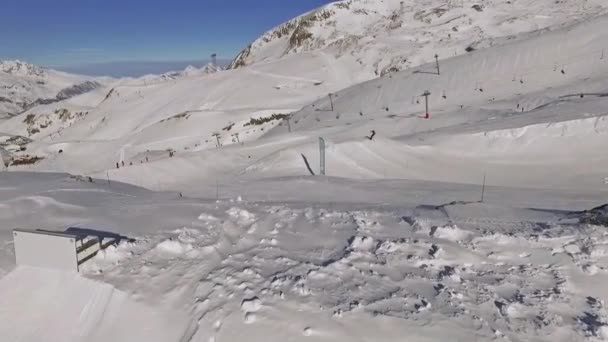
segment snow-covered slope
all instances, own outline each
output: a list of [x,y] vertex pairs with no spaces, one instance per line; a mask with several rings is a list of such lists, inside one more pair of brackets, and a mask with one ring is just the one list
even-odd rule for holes
[[[446,181],[477,182],[486,170],[497,184],[529,186],[596,186],[602,184],[607,161],[601,152],[606,137],[605,125],[608,64],[602,46],[608,45],[608,36],[604,29],[608,24],[608,17],[604,16],[571,27],[536,35],[528,39],[449,59],[441,63],[441,74],[432,74],[433,64],[383,77],[343,90],[310,105],[293,115],[291,130],[312,138],[312,144],[299,150],[287,148],[250,168],[255,171],[267,169],[292,174],[298,167],[302,175],[300,150],[316,158],[314,136],[326,136],[331,141],[329,174],[344,177],[431,179]],[[431,119],[424,119],[425,109],[423,93],[429,89]],[[546,177],[548,166],[561,168],[562,172]],[[275,129],[270,135],[277,138],[287,132],[284,127]],[[373,129],[377,134],[374,142],[364,139]],[[508,132],[514,130],[521,133],[502,136],[500,132]],[[587,167],[592,160],[595,166]]]
[[[608,241],[604,227],[579,221],[580,213],[526,208],[590,208],[602,203],[603,198],[557,191],[520,193],[517,189],[489,188],[485,203],[448,201],[472,199],[479,195],[479,187],[425,182],[360,184],[349,182],[328,201],[319,200],[319,194],[344,182],[336,179],[302,179],[304,185],[296,190],[296,182],[281,182],[278,197],[294,192],[314,200],[276,203],[253,202],[223,195],[215,202],[150,191],[100,179],[91,183],[61,174],[9,173],[0,178],[0,305],[0,334],[6,341],[144,341],[148,342],[271,341],[395,341],[407,336],[409,341],[503,341],[601,342],[607,338],[608,316],[605,285],[608,280]],[[10,227],[57,228],[68,225],[107,230],[135,239],[105,250],[82,266],[82,274],[76,275],[14,266]],[[402,198],[386,206],[371,203],[381,193],[380,200]],[[360,203],[353,203],[353,191],[358,191]]]
[[[427,1],[403,2],[403,16],[397,1],[345,1],[306,16],[328,18],[293,27],[298,47],[284,53],[289,36],[272,39],[251,50],[249,65],[216,73],[190,69],[175,74],[120,80],[68,100],[37,106],[1,125],[0,156],[12,163],[0,179],[0,336],[10,340],[195,342],[250,341],[469,341],[602,342],[608,340],[608,239],[606,233],[608,110],[608,19],[601,1],[484,1],[480,3]],[[58,229],[68,226],[110,231],[132,238],[101,252],[83,265],[79,277],[14,266],[12,227]],[[412,67],[358,84],[373,77],[404,51]],[[327,176],[309,176],[319,171],[319,137],[326,138]],[[414,66],[440,50],[440,73],[432,63]],[[340,33],[363,28],[362,38],[340,40]],[[423,92],[429,90],[430,117],[426,119]],[[464,55],[459,53],[474,42],[477,49]],[[23,170],[69,172],[89,177]]]
[[[46,160],[41,165],[48,169],[58,169],[79,172],[93,172],[112,168],[116,162],[139,163],[146,159],[156,159],[169,156],[168,150],[197,151],[215,148],[218,142],[223,146],[257,139],[264,131],[281,122],[282,115],[293,111],[329,92],[347,86],[352,81],[341,72],[328,73],[323,67],[326,60],[318,56],[294,55],[268,65],[237,70],[208,73],[203,70],[192,74],[187,71],[174,78],[159,77],[121,80],[111,87],[102,88],[64,102],[33,108],[21,116],[10,119],[0,125],[0,132],[29,137],[35,140],[26,153],[34,153],[45,156]],[[89,106],[81,106],[84,98],[89,100]],[[68,165],[63,157],[70,155]],[[97,158],[89,158],[93,150]]]
[[[0,280],[0,305],[3,309],[0,313],[0,320],[11,324],[0,324],[0,334],[4,341],[21,341],[25,342],[50,341],[94,341],[99,342],[111,340],[119,342],[140,341],[179,341],[188,322],[187,316],[175,311],[138,303],[126,293],[118,290],[106,283],[96,282],[74,274],[66,274],[62,272],[23,267],[15,270]],[[58,315],[57,308],[61,310]]]
[[[21,154],[38,163],[13,168],[106,175],[108,170],[119,180],[148,187],[196,191],[192,183],[204,188],[218,178],[234,180],[308,175],[301,153],[317,165],[317,137],[323,135],[329,143],[328,175],[355,178],[393,178],[478,183],[485,171],[495,185],[532,187],[593,188],[603,182],[606,159],[596,154],[606,133],[593,127],[605,113],[608,66],[604,46],[608,46],[607,21],[599,2],[588,1],[580,6],[568,1],[551,6],[547,25],[522,29],[527,32],[542,26],[552,28],[518,35],[483,49],[440,60],[440,74],[432,63],[393,73],[338,91],[358,81],[361,75],[324,50],[324,43],[245,67],[209,74],[190,69],[170,77],[128,79],[75,98],[66,103],[39,106],[0,125],[0,132],[34,139]],[[473,23],[500,35],[507,34],[499,29],[514,20],[520,30],[528,20],[544,19],[535,14],[540,2],[521,1],[512,4],[488,2],[481,8],[453,4],[444,11],[433,10],[433,15],[444,19],[466,10]],[[342,14],[334,18],[338,27],[347,27],[362,14],[355,9],[365,6],[394,10],[395,2],[352,2],[332,4],[328,9]],[[479,136],[488,132],[530,128],[539,137],[525,142],[509,136],[498,144]],[[563,127],[577,126],[573,136],[544,135],[542,127],[560,122]],[[412,9],[404,2],[403,13],[418,13],[440,5],[433,2],[417,3]],[[424,120],[424,99],[420,94],[430,90],[431,120]],[[561,168],[565,172],[546,178],[543,164]],[[422,21],[411,29],[418,33],[436,26]],[[591,157],[599,167],[579,169]],[[570,151],[549,149],[552,143],[570,147]],[[376,134],[374,142],[364,138],[373,130]],[[430,36],[426,44],[436,44],[436,36]],[[451,142],[467,141],[476,146]],[[331,25],[320,30],[331,32]],[[465,159],[461,150],[470,152]],[[370,50],[383,51],[371,45]]]
[[330,4],[287,22],[267,32],[239,54],[230,67],[235,68],[273,61],[289,55],[307,52],[314,52],[334,58],[343,66],[355,73],[359,81],[370,79],[386,73],[405,69],[432,61],[436,54],[442,59],[467,53],[473,49],[479,49],[522,38],[521,33],[554,28],[584,20],[605,12],[608,6],[604,1],[596,0],[589,1],[569,0],[560,1],[546,0],[518,0],[514,1],[492,0],[479,1],[463,0],[382,0],[345,0]]
[[27,63],[19,61],[0,61],[0,119],[19,114],[37,105],[58,102],[93,90],[101,86],[101,82],[107,81],[107,79],[96,79],[89,77],[69,74],[43,68]]
[[[548,32],[539,32],[521,40],[441,61],[441,75],[433,74],[434,63],[389,75],[336,92],[330,99],[327,95],[292,114],[290,121],[272,120],[259,126],[246,126],[250,112],[261,109],[259,116],[268,118],[279,109],[294,108],[325,90],[294,76],[289,77],[287,67],[294,61],[305,62],[291,73],[311,74],[317,60],[305,54],[289,55],[278,61],[229,71],[207,78],[198,78],[171,84],[179,101],[169,105],[183,104],[194,94],[186,91],[207,82],[213,91],[197,98],[196,106],[211,106],[216,112],[194,111],[146,128],[124,140],[104,142],[109,136],[101,136],[93,141],[71,139],[42,149],[50,157],[38,166],[43,169],[59,170],[66,168],[74,172],[90,172],[101,177],[109,167],[111,177],[155,189],[172,189],[202,193],[213,190],[218,179],[223,183],[238,183],[270,177],[308,176],[302,153],[307,157],[314,171],[318,171],[318,136],[324,136],[328,143],[327,171],[330,176],[366,179],[413,179],[448,182],[480,183],[485,172],[488,182],[495,185],[541,188],[604,189],[605,170],[608,166],[602,145],[607,136],[603,126],[605,122],[608,64],[602,47],[608,44],[606,15],[582,23]],[[420,94],[430,89],[431,119],[424,119],[424,99]],[[164,120],[164,113],[149,121],[151,110],[131,115],[144,122]],[[121,127],[112,128],[111,132],[135,130],[129,119],[121,118]],[[230,145],[217,150],[213,130],[219,130],[221,142]],[[160,98],[167,88],[159,89],[152,98],[160,104],[169,102]],[[300,83],[304,88],[272,88],[279,82],[294,86]],[[117,170],[112,166],[123,157],[129,166]],[[82,163],[94,150],[101,151],[94,160]],[[528,132],[492,139],[508,131]],[[63,146],[69,146],[69,154],[55,154]],[[377,133],[373,141],[364,138],[373,130]],[[236,140],[235,133],[239,133],[240,146],[225,138]],[[177,151],[176,158],[169,158],[169,148]],[[547,169],[561,169],[547,178]],[[93,130],[91,134],[102,134],[103,130]],[[141,106],[153,103],[142,99]]]

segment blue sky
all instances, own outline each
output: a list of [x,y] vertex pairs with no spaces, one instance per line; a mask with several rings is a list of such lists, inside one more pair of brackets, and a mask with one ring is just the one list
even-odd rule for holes
[[218,52],[218,58],[229,59],[263,32],[295,16],[330,2],[325,0],[119,0],[8,0],[3,2],[0,12],[0,59],[20,59],[40,65],[69,67],[81,65],[122,61],[170,61],[206,59],[213,52]]

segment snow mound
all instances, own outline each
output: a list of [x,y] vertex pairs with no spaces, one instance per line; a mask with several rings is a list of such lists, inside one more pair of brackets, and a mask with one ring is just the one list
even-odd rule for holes
[[350,248],[355,251],[371,252],[376,250],[378,244],[373,238],[369,237],[367,237],[357,236],[352,239],[351,245],[350,243]]
[[193,248],[192,244],[182,242],[178,240],[170,239],[160,242],[156,247],[156,249],[162,252],[174,255],[181,255],[186,253],[192,250]]
[[431,231],[431,236],[437,237],[437,238],[455,242],[466,240],[468,238],[473,234],[468,231],[460,229],[456,226],[445,226],[443,227],[438,227]]
[[252,313],[257,312],[262,309],[262,304],[259,298],[255,297],[247,299],[244,299],[241,304],[241,310],[245,313]]

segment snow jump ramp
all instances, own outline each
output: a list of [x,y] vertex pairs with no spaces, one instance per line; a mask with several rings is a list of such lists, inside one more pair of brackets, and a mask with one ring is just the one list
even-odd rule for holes
[[79,267],[99,251],[115,243],[124,237],[114,234],[78,228],[70,228],[62,232],[38,230],[13,230],[17,268],[0,279],[0,341],[43,342],[135,342],[139,341],[154,342],[177,342],[181,340],[189,320],[185,315],[167,307],[149,304],[138,300],[109,284],[87,278],[78,273]]
[[13,233],[16,262],[17,265],[21,265],[75,272],[78,272],[81,265],[92,258],[100,251],[112,245],[117,244],[126,237],[111,233],[80,228],[69,228],[64,231],[34,230],[14,229]]

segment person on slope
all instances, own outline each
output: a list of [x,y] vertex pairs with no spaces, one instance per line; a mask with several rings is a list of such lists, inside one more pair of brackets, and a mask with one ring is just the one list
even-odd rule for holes
[[370,136],[366,136],[366,138],[367,138],[371,141],[372,141],[376,134],[375,130],[371,130],[371,132]]

